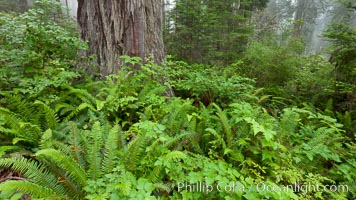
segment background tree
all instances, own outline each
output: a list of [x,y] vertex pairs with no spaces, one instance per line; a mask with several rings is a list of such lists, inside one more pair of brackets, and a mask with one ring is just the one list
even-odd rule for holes
[[[323,31],[327,26],[330,22],[332,13],[329,11],[335,6],[335,2],[331,0],[315,0],[311,1],[307,0],[298,0],[294,1],[288,0],[285,1],[271,0],[268,4],[267,8],[265,9],[261,18],[264,19],[273,19],[277,28],[279,29],[278,33],[280,34],[279,40],[282,41],[291,37],[296,37],[302,40],[306,44],[305,53],[321,52],[323,50],[322,48],[325,44],[321,36]],[[263,23],[262,26],[267,23],[263,20],[256,21],[257,25],[261,26],[260,24]],[[290,29],[290,33],[288,35],[284,34],[286,28]]]
[[29,2],[26,0],[0,0],[0,11],[2,11],[9,12],[7,11],[16,12],[24,12],[28,10],[29,6]]
[[190,62],[212,64],[227,64],[235,61],[245,49],[249,37],[253,32],[253,26],[251,22],[252,15],[252,11],[258,9],[263,8],[267,2],[266,0],[253,1],[247,0],[227,0],[223,1],[217,0],[206,0],[202,1],[190,0],[177,0],[174,9],[171,10],[168,20],[166,20],[165,39],[168,54],[172,54],[178,59],[184,60]]
[[120,58],[121,55],[138,56],[142,58],[148,57],[152,57],[155,62],[159,63],[165,59],[164,52],[164,47],[162,37],[162,0],[110,0],[106,1],[88,0],[78,0],[78,11],[77,16],[80,32],[82,39],[89,42],[90,50],[85,54],[92,54],[96,55],[96,60],[98,64],[98,71],[103,75],[107,75],[118,71],[123,62]]
[[[356,38],[356,30],[355,26],[356,20],[355,8],[352,7],[352,4],[347,3],[347,1],[340,1],[341,4],[337,7],[335,9],[334,23],[330,25],[326,31],[325,30],[324,36],[327,37],[332,44],[332,50],[330,58],[330,62],[335,65],[334,72],[335,80],[336,80],[334,100],[338,111],[348,111],[352,112],[355,108],[356,104]],[[353,112],[354,118],[356,117],[356,113]],[[343,13],[339,12],[343,10]]]

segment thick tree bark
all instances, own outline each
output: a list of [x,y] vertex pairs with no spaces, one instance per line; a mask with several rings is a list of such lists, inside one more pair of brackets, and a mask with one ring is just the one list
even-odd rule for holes
[[99,72],[104,76],[109,74],[116,73],[124,62],[119,58],[121,55],[138,56],[142,58],[151,57],[157,63],[164,61],[164,48],[162,36],[162,0],[78,0],[78,10],[77,17],[82,39],[89,42],[90,49],[86,54],[95,54],[99,68]]

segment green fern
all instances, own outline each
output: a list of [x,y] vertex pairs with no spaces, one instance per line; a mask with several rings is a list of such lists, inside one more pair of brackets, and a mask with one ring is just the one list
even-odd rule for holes
[[71,122],[67,123],[68,124],[69,132],[69,140],[70,146],[72,150],[74,159],[82,166],[86,167],[87,165],[85,153],[85,150],[88,149],[88,145],[89,145],[83,133],[82,134],[82,130],[79,130],[77,126],[74,122]]
[[168,148],[171,147],[178,142],[184,138],[185,138],[192,133],[185,131],[181,133],[182,134],[177,135],[169,140],[164,142],[163,146]]
[[15,113],[5,108],[0,107],[0,113],[4,118],[5,124],[7,124],[9,128],[1,127],[3,132],[12,138],[13,138],[13,143],[15,144],[20,141],[28,142],[36,146],[41,136],[41,130],[39,126],[25,121],[27,120],[22,118],[22,117]]
[[95,107],[92,105],[88,103],[81,103],[80,105],[75,108],[65,117],[64,121],[68,121],[72,119],[74,117],[78,115],[79,113],[88,108],[89,109],[95,111],[96,111]]
[[164,158],[165,162],[170,162],[179,160],[183,160],[187,159],[187,154],[181,151],[172,151],[168,153],[167,153]]
[[88,92],[87,90],[75,88],[67,85],[68,86],[62,86],[65,87],[67,90],[68,88],[68,93],[65,95],[71,96],[69,95],[74,95],[74,96],[79,98],[81,101],[81,102],[90,104],[91,105],[95,105],[97,99]]
[[44,187],[49,188],[47,189],[54,192],[52,193],[60,196],[64,196],[64,195],[69,193],[69,192],[64,186],[59,183],[57,177],[50,173],[46,166],[42,164],[40,164],[36,161],[26,159],[22,157],[18,157],[20,158],[10,158],[0,159],[0,167],[3,168],[9,168],[14,171],[20,173],[25,177],[30,180],[42,187]]
[[217,111],[217,114],[222,124],[225,131],[225,138],[226,144],[228,148],[231,148],[234,137],[231,128],[231,124],[230,126],[229,121],[225,113],[226,112],[223,112],[219,106],[214,103],[213,104],[213,105]]
[[48,129],[57,129],[57,119],[55,111],[41,101],[35,101],[34,103],[23,100],[20,97],[11,95],[6,95],[5,100],[8,108],[0,107],[0,113],[2,116],[4,124],[0,124],[0,131],[6,135],[8,139],[11,139],[13,144],[15,144],[21,141],[23,144],[27,144],[27,148],[37,147],[41,138],[43,133]]
[[13,95],[8,93],[2,92],[0,95],[4,96],[3,100],[1,101],[5,104],[6,108],[10,110],[14,113],[18,114],[22,119],[26,119],[26,121],[35,123],[38,119],[39,115],[38,115],[33,103],[22,98],[21,96],[17,95]]
[[219,144],[221,144],[223,151],[226,152],[228,148],[227,149],[227,145],[225,141],[221,135],[217,133],[217,131],[213,129],[209,128],[207,128],[206,131],[210,133],[214,136],[215,136]]
[[144,155],[147,144],[147,138],[143,135],[139,134],[135,136],[135,138],[130,142],[129,142],[124,150],[124,159],[123,159],[126,169],[131,171],[135,169],[139,164],[142,158],[142,155]]
[[89,178],[95,180],[100,177],[102,172],[101,169],[102,156],[101,151],[104,144],[102,136],[102,128],[99,122],[95,122],[91,131],[87,132],[90,144],[88,147],[88,154],[87,159],[89,164],[89,168],[88,172]]
[[104,174],[110,173],[114,168],[116,163],[116,161],[114,158],[116,157],[118,149],[119,135],[120,134],[119,131],[122,131],[117,127],[115,126],[110,130],[106,139],[105,138],[104,156],[102,164],[102,170]]
[[[62,95],[62,97],[56,105],[55,110],[55,111],[60,113],[62,118],[64,118],[63,122],[64,121],[74,120],[74,117],[77,121],[80,117],[82,117],[86,115],[81,115],[79,114],[86,110],[90,110],[96,112],[97,112],[103,108],[104,107],[104,103],[94,96],[88,91],[84,89],[81,89],[75,88],[71,86],[62,86],[68,91]],[[87,115],[85,119],[89,119]]]
[[40,150],[35,154],[40,157],[43,156],[54,163],[58,166],[59,166],[66,171],[67,171],[67,175],[70,177],[83,187],[84,187],[86,179],[86,174],[84,169],[72,158],[64,154],[64,153],[54,149],[42,149],[44,150]]
[[[154,183],[158,183],[161,181],[162,177],[162,170],[165,168],[163,167],[170,164],[168,163],[173,163],[180,160],[186,160],[188,157],[186,153],[181,151],[169,151],[168,153],[164,154],[159,158],[157,159],[160,160],[160,159],[164,162],[159,164],[155,163],[155,165],[151,172],[149,174],[147,178],[152,182]],[[158,185],[160,185],[159,183]]]
[[53,136],[52,131],[50,128],[43,133],[39,146],[42,149],[49,149],[51,148],[56,149],[62,152],[66,155],[71,155],[73,150],[73,149],[69,147],[69,146],[64,143],[53,139]]
[[39,197],[47,199],[59,199],[57,200],[66,199],[70,199],[66,197],[61,195],[56,194],[55,192],[45,187],[38,185],[38,184],[27,181],[19,180],[10,180],[0,184],[0,191],[11,190],[15,188],[16,188],[17,191],[21,191],[31,195],[34,197]]
[[4,122],[8,124],[9,128],[4,127],[0,127],[2,128],[2,132],[6,133],[4,134],[20,135],[22,130],[20,126],[21,119],[20,116],[17,115],[9,110],[5,108],[0,107],[0,113],[3,117]]
[[[190,143],[195,151],[200,154],[204,154],[203,150],[201,149],[200,144],[203,132],[203,131],[205,127],[200,126],[201,124],[202,123],[198,123],[198,118],[202,118],[199,116],[195,113],[194,113],[190,116],[191,118],[189,121],[188,132],[190,132],[192,133],[188,135],[188,138],[187,138]],[[199,121],[201,121],[200,119]]]
[[162,171],[163,167],[160,165],[156,166],[154,166],[154,167],[150,172],[149,174],[148,172],[148,180],[154,183],[159,183],[161,181],[162,177]]
[[36,100],[34,103],[34,105],[36,105],[40,106],[41,109],[44,116],[43,117],[46,121],[47,122],[46,126],[42,126],[43,131],[44,130],[49,129],[55,129],[58,121],[55,111],[47,105],[40,101]]
[[187,116],[190,111],[195,109],[192,105],[192,101],[185,101],[178,99],[174,99],[168,104],[166,109],[167,109],[168,114],[162,119],[161,123],[166,126],[169,131],[168,133],[171,137],[178,133],[183,129],[187,128],[189,126],[189,122],[187,118]]
[[[10,169],[21,174],[29,183],[20,183],[17,185],[13,183],[7,183],[20,191],[30,194],[34,197],[68,199],[83,199],[84,195],[84,189],[88,179],[97,180],[104,174],[108,174],[114,169],[117,164],[119,141],[119,131],[118,127],[114,127],[110,130],[108,125],[102,126],[98,120],[93,125],[91,131],[80,131],[74,123],[68,123],[69,127],[71,137],[68,138],[71,146],[64,144],[53,139],[51,128],[44,132],[40,142],[40,147],[45,148],[38,151],[35,155],[36,160],[26,159],[22,157],[16,158],[8,158],[0,159],[0,168]],[[134,147],[128,148],[130,153],[129,158],[133,155],[131,151]],[[9,186],[5,185],[2,190],[8,190]],[[38,192],[39,188],[43,188],[42,193]],[[70,147],[75,145],[75,149]]]

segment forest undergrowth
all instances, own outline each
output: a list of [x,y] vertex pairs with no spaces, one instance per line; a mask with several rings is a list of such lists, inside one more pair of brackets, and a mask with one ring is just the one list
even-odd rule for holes
[[[304,55],[300,53],[301,42],[293,37],[286,45],[281,45],[272,38],[252,41],[239,60],[227,65],[192,64],[168,58],[166,63],[160,65],[136,57],[122,56],[126,63],[118,73],[103,77],[96,74],[88,74],[82,67],[83,63],[92,63],[93,58],[79,57],[77,52],[87,49],[86,44],[78,39],[74,25],[64,19],[56,19],[45,9],[34,9],[19,15],[0,13],[0,199],[211,199],[356,199],[356,163],[355,132],[356,128],[355,65],[356,30],[344,24],[333,25],[324,35],[334,42],[334,61],[330,62],[321,55]],[[167,89],[173,89],[176,96],[170,97],[164,95]],[[141,66],[139,71],[129,66]],[[93,63],[91,73],[96,71]]]

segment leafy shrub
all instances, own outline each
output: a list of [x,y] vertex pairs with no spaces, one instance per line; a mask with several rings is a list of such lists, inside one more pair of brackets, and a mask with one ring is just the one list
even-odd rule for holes
[[324,34],[332,43],[332,52],[330,60],[334,65],[334,72],[336,84],[335,91],[336,94],[334,98],[335,106],[337,106],[338,111],[347,111],[351,112],[356,104],[354,100],[356,95],[356,87],[355,83],[356,79],[356,67],[355,63],[356,51],[355,49],[356,45],[356,29],[347,23],[335,23],[328,27]]
[[215,102],[225,105],[235,100],[243,99],[245,95],[252,92],[254,88],[254,81],[250,79],[240,76],[230,68],[222,69],[222,68],[196,64],[192,65],[182,62],[170,62],[168,65],[168,74],[170,78],[172,87],[176,90],[177,94],[184,97],[188,97],[196,100],[196,103],[200,101],[204,102],[205,105]]
[[[61,68],[68,69],[74,67],[78,50],[86,48],[86,45],[71,33],[65,29],[59,26],[52,20],[47,18],[48,10],[42,9],[32,9],[25,13],[16,16],[11,14],[0,14],[0,63],[2,67],[0,69],[0,87],[4,90],[10,90],[18,85],[23,81],[28,84],[28,79],[41,74],[45,75],[49,72],[53,72],[53,70],[45,70],[49,68]],[[48,75],[57,75],[55,73]]]
[[24,12],[28,10],[28,3],[26,1],[16,0],[0,0],[0,10],[4,12]]
[[279,86],[283,87],[289,80],[294,79],[296,75],[295,73],[297,69],[301,67],[299,52],[293,48],[293,43],[287,46],[278,44],[276,41],[255,41],[251,43],[246,52],[242,63],[238,65],[239,71],[244,75],[251,78],[256,79],[257,86],[262,87],[268,87]]
[[319,107],[323,107],[326,105],[320,105],[320,102],[326,102],[334,92],[335,83],[333,79],[333,66],[323,57],[319,55],[312,55],[310,56],[304,56],[302,62],[301,61],[302,66],[296,70],[295,74],[295,78],[290,80],[286,83],[285,90],[299,102],[309,102]]
[[[85,119],[82,120],[89,120],[90,116],[89,111],[97,117],[105,113],[105,115],[110,121],[114,121],[118,123],[123,123],[123,128],[138,121],[141,115],[150,109],[158,108],[164,104],[166,97],[162,96],[166,90],[166,86],[162,85],[157,81],[151,80],[156,74],[151,64],[141,65],[141,70],[137,70],[123,65],[123,69],[116,74],[109,75],[105,80],[91,82],[89,81],[78,88],[62,85],[64,92],[62,92],[61,97],[56,103],[56,111],[59,112],[59,116],[65,120],[79,119],[82,115]],[[137,61],[138,58],[127,58],[127,64],[136,64],[140,63],[140,60]]]

